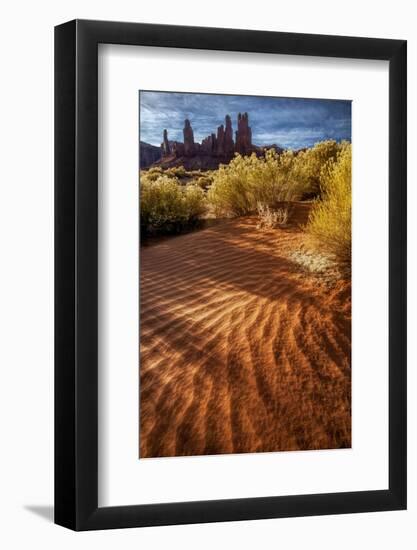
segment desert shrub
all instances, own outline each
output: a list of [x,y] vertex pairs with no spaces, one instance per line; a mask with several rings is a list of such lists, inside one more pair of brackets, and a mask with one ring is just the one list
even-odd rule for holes
[[182,186],[177,179],[163,175],[155,181],[149,181],[146,177],[141,179],[140,190],[140,211],[141,229],[145,234],[150,231],[178,231],[194,223],[205,212],[206,204],[204,192],[198,187],[194,185]]
[[304,190],[305,195],[312,196],[320,196],[321,191],[320,180],[321,169],[331,160],[336,158],[341,149],[344,147],[344,143],[340,144],[333,140],[327,140],[315,144],[314,146],[298,153],[295,168],[300,185]]
[[176,179],[186,177],[187,173],[184,167],[180,166],[178,167],[164,168],[160,166],[155,166],[145,170],[141,170],[141,177],[145,177],[147,181],[155,181],[162,175],[167,177]]
[[153,167],[145,171],[141,171],[141,178],[145,177],[148,181],[155,181],[162,175],[163,171],[161,167]]
[[206,204],[206,198],[205,194],[200,187],[193,184],[188,184],[182,190],[184,203],[187,216],[187,222],[195,221],[201,217],[205,213],[207,205]]
[[253,161],[252,157],[242,157],[238,155],[227,165],[221,165],[214,175],[213,183],[208,193],[208,200],[214,207],[216,212],[237,215],[243,215],[249,213],[254,208],[254,203],[250,187],[250,171],[253,170]]
[[185,168],[182,166],[177,166],[166,169],[164,173],[169,176],[171,177],[182,178],[187,176],[187,172]]
[[336,159],[330,159],[321,170],[320,184],[322,199],[316,202],[310,214],[307,230],[325,250],[333,254],[341,261],[349,266],[351,257],[351,146],[345,142],[341,147]]
[[267,151],[264,157],[258,157],[254,154],[244,157],[238,155],[226,166],[220,166],[213,176],[213,183],[208,192],[208,199],[217,212],[239,216],[255,212],[258,202],[273,209],[279,203],[301,199],[303,190],[300,184],[301,180],[297,178],[296,163],[296,156],[291,150],[278,155],[273,149]]
[[206,190],[212,185],[213,181],[213,177],[208,175],[199,175],[195,180],[194,178],[193,183],[199,187],[204,190]]
[[258,203],[257,209],[258,211],[258,220],[257,229],[270,229],[274,228],[278,226],[284,226],[287,224],[289,215],[289,207],[279,208],[275,210],[271,209],[269,206]]

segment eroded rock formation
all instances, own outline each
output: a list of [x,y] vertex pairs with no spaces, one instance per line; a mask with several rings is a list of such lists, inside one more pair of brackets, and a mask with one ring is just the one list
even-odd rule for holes
[[225,123],[224,146],[224,151],[226,155],[233,154],[235,150],[235,145],[233,139],[233,130],[232,126],[231,117],[228,115],[226,115],[225,119]]
[[225,136],[224,126],[222,125],[218,127],[217,132],[217,143],[216,152],[218,156],[223,156],[225,152],[224,148]]
[[193,156],[195,152],[194,135],[190,122],[188,119],[186,119],[184,125],[183,133],[184,137],[184,152],[185,156]]
[[238,118],[238,129],[236,132],[236,152],[237,152],[243,155],[248,154],[252,151],[252,134],[250,126],[249,128],[248,114],[246,113],[243,114],[239,113]]
[[[194,141],[194,133],[189,119],[185,119],[183,131],[184,141],[169,141],[167,130],[163,131],[163,141],[161,144],[162,160],[173,162],[184,157],[191,159],[198,157],[212,159],[199,163],[202,164],[213,164],[230,161],[235,153],[246,155],[250,154],[256,150],[252,143],[252,134],[247,113],[243,114],[239,113],[237,122],[236,143],[233,139],[233,130],[231,117],[226,115],[224,124],[221,124],[217,129],[217,133],[213,133],[202,140],[201,144]],[[190,165],[190,160],[186,162]]]
[[147,168],[153,164],[161,159],[161,151],[159,147],[150,144],[142,141],[140,141],[139,146],[139,150],[140,168]]
[[168,139],[168,133],[166,129],[164,129],[163,136],[163,143],[161,144],[162,150],[163,155],[166,156],[170,154],[171,150],[170,145]]

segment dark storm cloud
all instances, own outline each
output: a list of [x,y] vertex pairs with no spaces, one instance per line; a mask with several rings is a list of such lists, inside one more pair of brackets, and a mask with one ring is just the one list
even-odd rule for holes
[[161,143],[163,129],[167,128],[169,140],[183,140],[184,119],[189,118],[193,127],[195,140],[200,142],[204,137],[216,131],[218,126],[223,123],[226,114],[231,115],[234,132],[237,128],[237,116],[239,112],[248,112],[253,135],[253,143],[257,145],[279,144],[284,147],[295,149],[308,146],[325,139],[351,140],[351,101],[316,99],[282,98],[175,93],[167,92],[140,92],[140,124],[141,140],[156,145]]

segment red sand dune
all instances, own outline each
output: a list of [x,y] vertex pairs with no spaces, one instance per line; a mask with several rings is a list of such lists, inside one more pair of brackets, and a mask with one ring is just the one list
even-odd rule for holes
[[[286,258],[288,250],[299,248],[304,234],[296,227],[261,232],[256,229],[256,219],[241,218],[207,229],[172,238],[141,248],[140,457],[149,457],[336,448],[351,447],[351,410],[350,332],[351,328],[350,282],[341,280],[331,288],[321,285],[317,278],[300,272],[299,267]],[[305,205],[298,205],[298,221],[305,217]]]

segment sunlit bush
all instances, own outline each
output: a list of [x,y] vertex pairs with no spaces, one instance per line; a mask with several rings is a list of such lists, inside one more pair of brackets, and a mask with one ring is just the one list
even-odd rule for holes
[[237,155],[228,165],[220,167],[213,177],[213,183],[208,193],[208,199],[217,211],[231,215],[241,216],[256,211],[257,204],[260,203],[271,208],[276,208],[279,203],[300,199],[303,193],[302,182],[297,176],[296,163],[296,156],[291,150],[278,155],[274,150],[268,150],[264,157],[258,157],[254,154],[244,157]]
[[193,183],[199,187],[204,190],[208,190],[208,188],[212,185],[213,181],[213,177],[209,175],[200,175],[200,176],[193,180]]
[[250,185],[250,173],[253,168],[253,161],[252,157],[245,157],[237,156],[227,165],[221,165],[218,170],[214,175],[214,181],[208,193],[208,200],[214,207],[217,213],[222,213],[238,215],[243,215],[249,213],[254,207],[254,202]]
[[155,181],[161,176],[163,172],[161,167],[153,167],[149,169],[141,171],[141,177],[145,178],[149,181]]
[[163,175],[167,177],[176,179],[181,178],[185,178],[189,175],[183,166],[179,166],[168,168],[164,168],[160,166],[154,166],[146,170],[144,170],[140,173],[149,181],[156,181],[159,177]]
[[164,173],[169,176],[172,177],[182,178],[187,176],[187,172],[185,168],[182,166],[177,166],[166,169],[165,169]]
[[194,221],[198,219],[205,213],[207,205],[206,202],[206,197],[204,191],[199,187],[193,184],[189,184],[184,187],[180,188],[183,194],[183,200],[185,205],[186,217],[187,222]]
[[152,181],[145,177],[141,176],[140,189],[140,216],[141,228],[144,233],[148,232],[157,231],[175,232],[195,223],[201,215],[205,212],[206,206],[206,201],[204,191],[195,185],[181,185],[177,179],[162,174],[156,181]]
[[319,196],[321,191],[320,184],[320,177],[321,171],[328,161],[335,159],[340,151],[344,147],[344,143],[340,144],[333,140],[327,140],[315,144],[314,146],[304,151],[300,151],[297,155],[296,169],[297,173],[297,177],[304,190],[304,193],[311,196]]
[[340,151],[345,147],[346,143],[339,144],[331,139],[319,143],[306,150],[295,153],[290,150],[279,154],[273,149],[266,151],[265,156],[259,158],[254,154],[248,157],[237,155],[227,166],[220,166],[213,176],[213,184],[209,190],[208,197],[216,210],[231,215],[239,216],[252,213],[256,210],[257,202],[276,210],[278,203],[293,201],[320,196],[321,191],[320,182],[321,171],[328,162],[335,159]]
[[351,257],[351,144],[344,143],[341,147],[336,159],[330,159],[321,170],[320,185],[322,196],[322,200],[316,202],[311,212],[307,226],[307,230],[319,243],[325,249],[336,256],[340,260],[349,266]]
[[186,175],[189,177],[193,178],[197,178],[205,174],[199,169],[196,170],[190,170],[186,172]]

